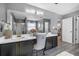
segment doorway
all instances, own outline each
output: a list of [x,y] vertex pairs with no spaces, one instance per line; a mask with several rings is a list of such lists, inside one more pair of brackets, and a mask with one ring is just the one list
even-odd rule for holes
[[79,42],[79,38],[78,40],[79,36],[79,17],[77,16],[73,16],[75,17],[70,17],[62,20],[62,37],[63,41],[74,44],[78,44]]

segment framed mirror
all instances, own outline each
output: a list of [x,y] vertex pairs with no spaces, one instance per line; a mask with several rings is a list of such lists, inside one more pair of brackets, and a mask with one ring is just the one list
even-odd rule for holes
[[[17,34],[17,32],[21,33],[22,34],[26,34],[27,30],[26,29],[26,17],[22,18],[17,18],[12,12],[12,20],[13,18],[12,23],[12,28],[13,34]],[[19,17],[20,17],[20,16],[19,15]]]

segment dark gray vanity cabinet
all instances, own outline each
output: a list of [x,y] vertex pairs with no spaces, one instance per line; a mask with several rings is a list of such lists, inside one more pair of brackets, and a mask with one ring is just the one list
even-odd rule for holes
[[32,56],[33,48],[33,41],[24,41],[22,42],[21,42],[19,47],[20,49],[20,55],[23,56]]
[[57,46],[57,36],[53,36],[55,37],[52,37],[52,44],[53,42],[52,46],[53,48]]
[[3,56],[31,56],[32,55],[33,45],[33,41],[31,40],[26,41],[18,42],[14,43],[2,44],[0,46],[0,55]]
[[47,50],[53,48],[57,46],[57,36],[52,36],[54,37],[47,37],[46,41],[46,45],[45,49]]
[[[32,56],[33,52],[33,46],[36,42],[38,40],[34,39],[32,40],[30,40],[17,42],[4,44],[0,44],[0,55],[3,56]],[[47,50],[53,48],[57,46],[57,36],[53,36],[51,37],[47,37],[46,39],[46,43],[45,50]]]
[[12,53],[12,48],[16,45],[12,43],[10,44],[1,44],[0,47],[0,55],[3,56],[10,56]]

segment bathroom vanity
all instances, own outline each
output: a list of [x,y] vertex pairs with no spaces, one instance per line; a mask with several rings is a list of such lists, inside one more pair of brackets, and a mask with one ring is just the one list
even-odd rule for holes
[[[26,56],[24,55],[28,56],[31,56],[33,52],[33,46],[35,41],[36,43],[36,37],[35,36],[31,36],[28,34],[24,34],[20,37],[15,36],[17,35],[13,35],[12,38],[8,39],[3,38],[5,37],[0,37],[0,55],[5,56]],[[46,38],[47,36],[46,41],[46,45],[45,50],[47,50],[53,48],[57,46],[57,34],[47,34]]]

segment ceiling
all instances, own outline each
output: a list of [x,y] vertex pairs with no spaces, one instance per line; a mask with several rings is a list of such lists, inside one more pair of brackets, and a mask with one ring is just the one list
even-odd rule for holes
[[75,11],[79,10],[79,6],[78,8],[79,4],[79,3],[57,3],[59,4],[51,3],[27,3],[33,6],[35,6],[49,11],[54,12],[60,15],[64,15]]

